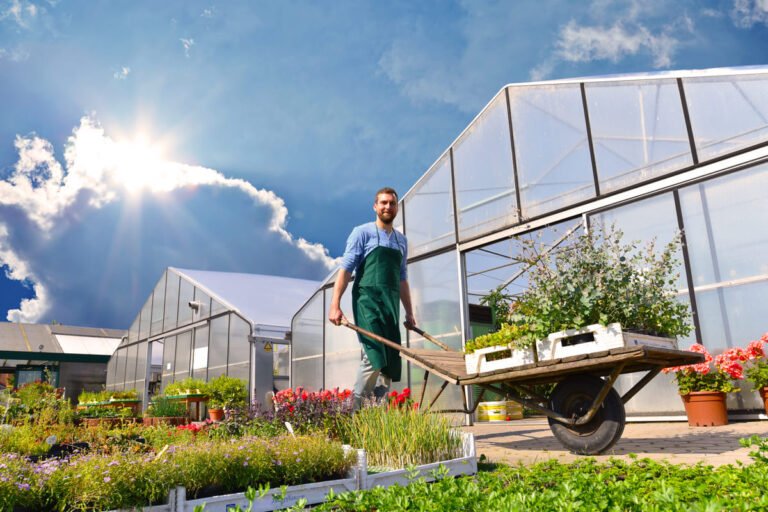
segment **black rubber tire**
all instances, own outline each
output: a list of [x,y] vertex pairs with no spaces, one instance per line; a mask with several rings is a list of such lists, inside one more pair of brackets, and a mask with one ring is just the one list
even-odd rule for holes
[[[585,455],[596,455],[604,452],[614,445],[622,435],[626,419],[624,406],[617,392],[612,388],[595,415],[588,423],[580,426],[570,426],[548,417],[550,429],[561,444],[573,453]],[[552,410],[570,418],[577,418],[586,414],[594,399],[599,393],[605,382],[602,378],[589,375],[578,375],[567,378],[556,386],[551,396],[550,406]]]

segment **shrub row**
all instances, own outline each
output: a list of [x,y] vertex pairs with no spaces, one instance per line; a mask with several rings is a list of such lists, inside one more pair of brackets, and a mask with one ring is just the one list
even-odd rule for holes
[[172,446],[156,455],[123,453],[111,455],[90,454],[76,455],[66,459],[51,459],[36,464],[15,454],[0,454],[0,511],[11,511],[16,505],[35,510],[104,510],[145,506],[164,502],[174,486],[185,486],[189,496],[199,497],[243,491],[249,486],[268,484],[272,487],[292,485],[343,478],[355,461],[354,453],[345,454],[340,443],[316,436],[312,437],[280,437],[271,439],[245,438],[224,442],[210,442],[181,446]]

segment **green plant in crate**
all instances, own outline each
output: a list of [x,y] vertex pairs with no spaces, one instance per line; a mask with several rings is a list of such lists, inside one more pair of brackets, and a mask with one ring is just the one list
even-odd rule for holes
[[638,242],[622,242],[623,234],[620,230],[596,226],[587,234],[571,236],[562,248],[548,252],[542,252],[536,241],[522,240],[522,249],[518,260],[529,267],[529,286],[517,299],[508,321],[515,325],[526,325],[535,339],[543,339],[551,333],[569,329],[583,328],[588,325],[619,322],[624,329],[671,337],[687,335],[691,330],[689,306],[676,300],[679,262],[676,258],[680,247],[680,236],[676,237],[659,252],[653,240],[642,248]]
[[209,381],[204,388],[204,392],[209,398],[208,404],[209,408],[214,409],[222,408],[229,409],[244,407],[247,401],[247,386],[244,380],[224,375],[222,375]]
[[175,396],[193,394],[203,394],[207,384],[202,380],[189,377],[179,381],[169,384],[165,389],[164,393],[168,396]]
[[186,405],[184,403],[170,399],[165,396],[159,396],[154,398],[147,410],[146,414],[150,417],[184,417],[187,413]]
[[138,393],[134,388],[129,390],[117,391],[107,392],[109,399],[114,400],[138,400]]
[[536,339],[532,334],[529,328],[526,324],[516,324],[502,323],[499,330],[479,336],[466,342],[465,349],[465,353],[472,353],[478,350],[494,346],[506,346],[510,345],[514,348],[523,348],[531,346],[535,343]]

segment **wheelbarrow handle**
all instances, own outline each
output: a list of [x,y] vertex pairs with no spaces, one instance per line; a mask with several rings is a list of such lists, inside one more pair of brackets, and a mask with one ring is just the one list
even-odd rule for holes
[[369,331],[354,324],[350,322],[345,318],[342,318],[340,325],[347,327],[367,337],[379,342],[396,350],[399,352],[404,348],[399,344],[385,338]]
[[418,327],[407,322],[404,322],[404,326],[408,329],[413,331],[420,335],[429,341],[440,347],[443,351],[454,351],[443,343],[424,331],[419,328]]

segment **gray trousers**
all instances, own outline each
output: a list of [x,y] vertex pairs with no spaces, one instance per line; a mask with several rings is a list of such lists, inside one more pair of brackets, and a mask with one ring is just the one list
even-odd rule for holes
[[382,372],[373,368],[364,350],[358,371],[354,389],[354,410],[358,410],[361,406],[364,398],[373,396],[378,399],[385,397],[389,390],[392,379],[380,373]]

